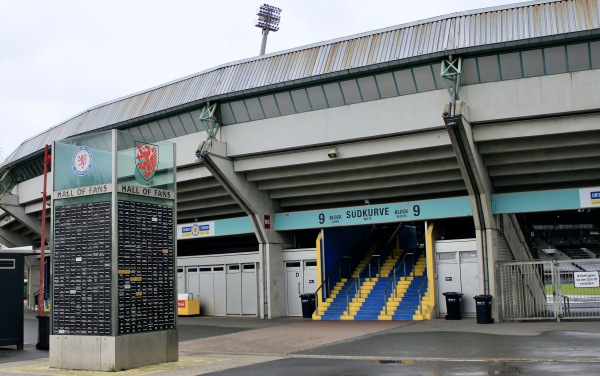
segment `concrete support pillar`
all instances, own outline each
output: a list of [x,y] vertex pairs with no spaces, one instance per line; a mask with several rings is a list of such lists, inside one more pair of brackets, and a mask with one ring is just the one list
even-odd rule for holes
[[[498,231],[496,222],[492,212],[491,198],[492,192],[492,186],[490,178],[474,140],[472,128],[467,118],[466,104],[458,100],[454,104],[448,103],[445,108],[443,117],[471,202],[476,232],[478,250],[480,282],[480,292],[498,297],[495,280],[495,263],[497,259]],[[492,299],[493,310],[497,318],[498,306],[498,299]]]
[[261,246],[261,257],[264,251],[266,261],[264,262],[265,268],[266,280],[267,282],[265,288],[262,290],[266,297],[263,301],[268,303],[263,306],[266,314],[261,317],[266,318],[276,318],[285,316],[285,281],[282,252],[285,247],[283,244],[266,244]]
[[261,276],[259,280],[261,301],[259,311],[262,318],[281,317],[285,315],[283,263],[282,256],[282,251],[288,244],[292,244],[285,235],[274,231],[272,224],[276,212],[280,209],[278,204],[269,198],[268,193],[258,190],[257,185],[246,181],[245,175],[235,172],[233,161],[227,157],[227,144],[211,139],[201,146],[198,154],[201,162],[221,184],[249,217],[259,244]]

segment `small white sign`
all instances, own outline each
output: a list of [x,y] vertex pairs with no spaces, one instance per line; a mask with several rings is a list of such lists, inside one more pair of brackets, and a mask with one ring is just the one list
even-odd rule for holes
[[575,287],[579,288],[583,288],[600,287],[600,280],[598,272],[575,272],[574,277]]
[[206,237],[210,237],[215,236],[215,221],[210,221],[208,222],[197,223],[183,224],[177,226],[177,239],[186,239]]
[[600,186],[595,188],[585,188],[579,190],[580,200],[580,206],[583,208],[587,208],[596,207],[600,206]]

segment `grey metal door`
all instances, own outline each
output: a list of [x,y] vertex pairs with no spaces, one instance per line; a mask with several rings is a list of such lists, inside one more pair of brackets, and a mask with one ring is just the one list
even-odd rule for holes
[[302,316],[301,303],[299,296],[302,292],[302,283],[303,285],[301,261],[285,262],[286,282],[286,316]]
[[461,292],[460,270],[457,258],[457,252],[449,252],[445,253],[436,253],[438,282],[438,292],[439,312],[442,316],[448,313],[445,300],[444,292]]
[[468,314],[476,314],[476,306],[474,296],[478,295],[479,289],[478,262],[477,251],[468,251],[464,252],[459,252],[461,292],[463,293],[463,313]]
[[258,289],[257,268],[257,264],[253,263],[249,264],[242,264],[242,312],[243,315],[258,315]]
[[192,300],[200,300],[200,278],[198,272],[198,267],[188,267],[186,271],[187,279],[187,291],[183,291],[182,293],[192,293]]
[[180,267],[182,268],[177,268],[177,288],[178,294],[182,294],[186,293],[186,288],[185,277],[184,268]]
[[208,267],[204,266],[198,268],[199,282],[199,291],[198,295],[200,300],[201,314],[206,315],[215,315],[214,293],[214,289],[213,274],[212,267]]
[[227,285],[226,292],[226,299],[227,303],[226,307],[227,315],[242,315],[242,281],[240,269],[240,264],[233,264],[231,265],[227,265],[226,281]]
[[226,296],[227,292],[226,287],[226,283],[225,268],[222,266],[214,266],[213,269],[213,287],[214,309],[214,316],[222,316],[226,315]]
[[317,278],[317,265],[316,261],[304,261],[303,280],[303,293],[315,293],[317,286],[316,280]]

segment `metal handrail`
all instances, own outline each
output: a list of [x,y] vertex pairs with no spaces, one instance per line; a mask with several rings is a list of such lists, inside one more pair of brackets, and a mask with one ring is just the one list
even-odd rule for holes
[[358,273],[358,279],[364,271],[367,266],[369,267],[369,278],[372,278],[371,267],[371,261],[374,257],[378,257],[378,271],[381,264],[381,257],[384,256],[384,257],[388,255],[394,242],[395,236],[406,226],[401,222],[392,233],[389,238],[386,242],[384,246],[379,249],[383,252],[378,252],[381,254],[374,254],[369,257],[365,265]]
[[352,283],[348,288],[346,292],[346,311],[349,315],[350,310],[349,312],[350,305],[349,307],[350,302],[350,298],[349,296],[350,292],[354,286],[355,293],[354,291],[354,296],[358,295],[360,299],[360,290],[358,282],[357,284],[358,279],[355,279]]
[[422,298],[424,294],[422,291],[425,286],[426,286],[426,282],[429,280],[426,278],[424,278],[418,290],[419,300],[419,306],[420,314],[422,315],[423,313]]
[[350,297],[350,293],[353,286],[355,290],[354,296],[359,298],[363,297],[361,295],[360,285],[362,287],[361,276],[368,266],[368,277],[370,281],[373,276],[372,267],[371,261],[372,263],[373,258],[377,258],[377,273],[379,273],[381,268],[381,257],[388,255],[393,246],[393,242],[397,234],[406,226],[402,223],[397,226],[388,239],[385,244],[381,249],[383,254],[374,254],[370,256],[367,260],[366,264],[358,271],[356,279],[352,283],[348,288],[346,292],[346,312],[349,312]]
[[[326,291],[323,297],[324,299],[330,295],[332,286],[330,285],[332,276],[334,272],[338,271],[339,278],[342,279],[342,264],[344,260],[348,260],[348,275],[351,275],[352,263],[353,256],[342,255],[331,270],[327,275],[323,283],[319,286],[315,292],[315,308],[318,312],[319,299],[316,299],[319,291]],[[364,247],[366,240],[370,238],[375,230],[376,227],[373,225],[357,246],[355,247],[351,253],[351,255],[355,255],[360,249]]]
[[[333,273],[337,271],[341,278],[342,272],[342,261],[346,260],[350,260],[353,258],[350,256],[345,256],[345,255],[341,257],[340,258],[336,264],[328,274],[325,279],[323,283],[319,286],[315,292],[315,295],[322,289],[326,286],[327,286],[327,292],[329,295],[330,289],[329,282]],[[350,263],[352,261],[348,261],[350,265]]]
[[406,260],[407,256],[411,255],[411,261],[414,262],[413,258],[415,253],[411,252],[406,252],[403,256],[400,262],[396,268],[394,268],[392,272],[393,276],[388,283],[383,293],[383,297],[385,310],[385,314],[388,315],[387,306],[387,292],[393,282],[394,288],[392,294],[396,297],[397,285],[397,281],[396,276],[398,271],[402,266],[404,269],[403,275],[406,276]]

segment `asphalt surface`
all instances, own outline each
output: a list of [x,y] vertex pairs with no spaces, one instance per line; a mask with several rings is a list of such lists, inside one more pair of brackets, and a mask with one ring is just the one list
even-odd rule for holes
[[[364,375],[600,375],[600,322],[596,321],[477,324],[475,319],[451,320],[436,319],[420,322],[327,322],[293,318],[265,320],[250,318],[181,317],[178,321],[180,360],[176,362],[150,366],[119,372],[123,375],[212,375],[227,376],[280,375],[295,376]],[[101,372],[60,370],[48,368],[48,351],[34,349],[37,338],[37,320],[33,311],[25,314],[25,350],[17,350],[16,346],[0,347],[0,375],[106,375]]]

